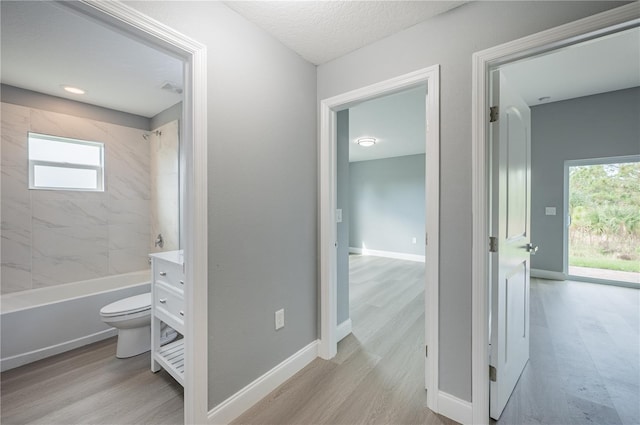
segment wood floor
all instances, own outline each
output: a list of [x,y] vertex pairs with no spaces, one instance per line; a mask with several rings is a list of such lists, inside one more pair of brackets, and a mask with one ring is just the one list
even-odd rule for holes
[[1,414],[0,421],[3,425],[26,424],[183,424],[183,388],[164,371],[155,374],[150,371],[150,357],[149,353],[126,359],[115,358],[116,338],[106,340],[5,372],[1,373]]
[[455,424],[448,419],[434,414],[426,408],[426,394],[424,385],[424,263],[372,257],[350,256],[350,302],[353,333],[339,343],[338,354],[332,361],[317,359],[239,418],[234,423],[243,424]]
[[[424,264],[376,257],[351,256],[350,280],[350,301],[353,333],[339,343],[338,355],[330,361],[317,359],[234,422],[239,424],[455,424],[451,420],[436,415],[427,409],[423,377],[424,312],[423,293]],[[555,425],[612,424],[640,425],[640,290],[576,282],[555,282],[531,279],[531,338],[530,359],[498,425],[543,424]],[[122,361],[115,358],[114,338],[2,373],[1,382],[1,424],[183,424],[183,388],[164,372],[153,374],[149,371],[149,353]]]
[[524,424],[548,424],[575,425],[592,424],[640,424],[640,291],[634,289],[569,281],[563,282],[531,279],[530,359],[497,425]]

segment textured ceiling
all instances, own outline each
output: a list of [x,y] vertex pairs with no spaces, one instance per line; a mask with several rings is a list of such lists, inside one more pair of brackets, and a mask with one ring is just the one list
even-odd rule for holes
[[465,1],[226,1],[225,4],[269,33],[310,62],[318,65],[329,61],[442,13],[466,3]]
[[[349,161],[353,162],[425,153],[425,139],[426,85],[364,102],[349,109]],[[358,138],[373,137],[377,139],[377,143],[370,147],[362,147],[355,143]]]

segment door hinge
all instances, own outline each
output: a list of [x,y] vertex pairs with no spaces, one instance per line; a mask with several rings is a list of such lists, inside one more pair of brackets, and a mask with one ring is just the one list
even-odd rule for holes
[[498,252],[498,243],[497,238],[492,236],[493,237],[489,237],[489,252],[496,253],[494,252]]
[[497,369],[493,366],[490,365],[489,368],[489,377],[491,382],[496,382],[497,378]]
[[428,357],[428,345],[426,345],[425,348],[425,356]]
[[428,233],[425,233],[425,245],[428,245]]
[[493,106],[491,107],[490,108],[490,123],[497,122],[499,117],[499,110],[498,106]]

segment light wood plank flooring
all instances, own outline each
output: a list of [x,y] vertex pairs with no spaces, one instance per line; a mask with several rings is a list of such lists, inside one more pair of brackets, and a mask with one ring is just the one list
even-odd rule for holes
[[413,262],[373,257],[350,256],[350,302],[353,333],[339,343],[338,354],[332,361],[317,359],[239,418],[233,423],[242,424],[454,424],[448,419],[439,416],[426,409],[426,393],[424,386],[424,264]]
[[146,353],[129,359],[119,359],[115,358],[116,338],[112,338],[2,373],[1,378],[1,421],[2,425],[17,424],[183,424],[183,388],[164,371],[155,374],[150,371],[150,354]]
[[563,282],[531,279],[530,359],[497,425],[524,424],[557,424],[568,425],[599,424],[640,424],[640,291],[634,289],[569,281]]

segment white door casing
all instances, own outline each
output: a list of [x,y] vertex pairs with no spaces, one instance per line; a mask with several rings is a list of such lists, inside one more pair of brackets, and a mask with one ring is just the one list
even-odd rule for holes
[[498,120],[491,125],[492,161],[491,178],[492,194],[491,201],[492,215],[491,232],[497,241],[497,248],[491,257],[491,337],[490,364],[495,370],[495,379],[490,381],[490,416],[495,419],[499,418],[529,358],[529,326],[530,234],[530,146],[531,116],[529,107],[511,87],[501,71],[497,70],[493,72],[493,105],[498,107]]
[[470,422],[474,424],[489,424],[489,418],[489,306],[490,284],[488,271],[490,263],[488,246],[490,209],[489,204],[489,164],[489,95],[489,74],[492,68],[539,54],[572,45],[580,42],[640,25],[640,9],[635,2],[629,4],[496,46],[473,54],[472,63],[472,174],[472,306],[472,418]]
[[438,349],[439,221],[439,147],[440,103],[439,64],[325,99],[320,102],[320,166],[319,170],[320,188],[320,318],[321,326],[318,353],[321,358],[330,359],[337,354],[337,295],[336,202],[336,112],[350,107],[360,102],[423,84],[427,84],[426,113],[427,128],[426,135],[426,187],[426,229],[428,236],[425,255],[425,339],[428,346],[428,357],[425,357],[425,388],[427,388],[427,405],[432,410],[438,413]]
[[184,213],[182,217],[184,233],[184,256],[185,280],[191,284],[185,285],[185,311],[186,315],[185,354],[184,424],[206,423],[208,412],[208,333],[207,328],[208,290],[207,265],[208,261],[207,162],[207,59],[205,46],[158,21],[119,1],[105,1],[82,0],[77,2],[58,2],[62,6],[80,13],[130,37],[180,58],[184,64],[184,85],[183,110],[180,135],[182,141],[181,168],[184,164]]

